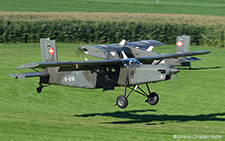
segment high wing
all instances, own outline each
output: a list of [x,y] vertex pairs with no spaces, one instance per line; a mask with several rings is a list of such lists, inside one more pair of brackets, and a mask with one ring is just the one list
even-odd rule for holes
[[[122,65],[124,59],[114,59],[112,60],[100,60],[80,61],[73,61],[53,62],[44,62],[30,63],[24,64],[16,68],[17,69],[31,69],[42,68],[42,69],[54,67],[58,67],[58,72],[63,71],[69,71],[88,70],[92,70],[99,69],[101,66],[106,65]],[[159,55],[150,56],[138,57],[134,58],[142,63],[151,63],[155,60],[160,60],[170,58],[175,58],[189,56],[196,55],[207,54],[211,52],[204,50],[199,50],[201,51],[197,51],[178,53],[169,54]],[[29,77],[33,77],[48,76],[51,74],[50,73],[46,71],[43,71],[39,72],[30,72],[26,73],[8,74],[14,78],[19,79],[23,79]]]
[[152,56],[146,56],[138,57],[134,58],[136,59],[143,63],[147,63],[151,62],[155,60],[159,60],[163,59],[174,58],[183,57],[195,55],[199,55],[206,54],[210,53],[210,51],[204,50],[198,50],[200,51],[185,52],[178,52],[171,54],[156,55]]
[[127,46],[140,49],[142,50],[146,50],[151,46],[159,46],[166,45],[164,43],[154,40],[144,40],[140,41],[130,42],[126,43]]
[[60,67],[59,71],[65,71],[67,67],[68,68],[73,68],[73,70],[90,70],[90,68],[95,69],[103,65],[116,65],[122,62],[121,61],[120,59],[115,59],[113,60],[99,60],[81,61],[71,61],[53,62],[44,62],[30,63],[24,64],[16,68],[19,69],[23,69],[28,68],[32,69],[37,68],[41,68],[56,67]]
[[[73,61],[55,62],[48,62],[30,63],[24,64],[16,68],[17,69],[30,69],[43,68],[41,69],[50,68],[57,68],[58,66],[58,72],[63,71],[68,71],[85,70],[92,70],[97,69],[101,66],[105,65],[116,65],[123,62],[121,62],[121,60],[117,59],[119,60],[114,59],[116,60],[99,60],[81,61]],[[49,76],[50,74],[49,72],[44,70],[45,71],[35,72],[22,73],[12,74],[8,74],[12,77],[16,79],[23,79],[29,77],[30,77]]]
[[[30,68],[30,69],[41,68],[56,67],[60,67],[59,70],[59,71],[63,71],[80,70],[85,70],[96,69],[103,65],[117,65],[121,63],[122,63],[123,59],[114,59],[112,60],[99,60],[81,61],[72,61],[54,62],[46,62],[32,63],[28,63],[17,67],[17,69],[21,69]],[[151,61],[164,59],[171,58],[175,58],[189,56],[196,55],[207,54],[211,52],[204,50],[199,50],[201,51],[197,51],[178,53],[168,54],[160,55],[148,56],[140,57],[136,57],[137,60],[143,63],[147,62],[151,62]]]
[[146,40],[131,42],[127,42],[125,40],[123,40],[120,42],[125,41],[125,42],[121,43],[117,44],[99,45],[84,45],[79,47],[85,54],[100,58],[106,59],[110,59],[121,58],[121,53],[122,51],[126,53],[126,54],[129,58],[133,58],[134,56],[131,50],[131,49],[136,48],[134,49],[146,50],[151,46],[159,46],[166,45],[158,41],[154,40]]

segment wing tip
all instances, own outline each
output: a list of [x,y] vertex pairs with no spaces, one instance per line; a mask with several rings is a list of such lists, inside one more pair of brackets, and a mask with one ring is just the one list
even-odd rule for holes
[[25,77],[25,75],[21,74],[7,74],[10,76],[16,79],[24,79]]

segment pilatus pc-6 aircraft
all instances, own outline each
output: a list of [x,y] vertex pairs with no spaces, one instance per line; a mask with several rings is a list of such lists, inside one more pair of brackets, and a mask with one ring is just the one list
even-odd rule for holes
[[[40,93],[45,84],[59,85],[92,89],[99,88],[103,88],[103,90],[114,90],[114,87],[120,86],[124,86],[124,91],[123,95],[118,96],[116,101],[116,105],[121,108],[126,108],[128,104],[128,98],[132,91],[135,91],[140,94],[146,97],[146,101],[151,105],[155,105],[158,103],[159,97],[157,93],[151,92],[148,84],[162,81],[169,80],[173,74],[177,73],[178,69],[170,65],[160,64],[163,59],[174,58],[196,55],[205,54],[210,52],[205,50],[189,52],[178,53],[159,55],[146,56],[130,58],[124,57],[124,59],[97,60],[83,61],[67,61],[61,62],[57,60],[57,53],[55,41],[48,38],[40,39],[41,46],[42,62],[30,63],[24,64],[16,68],[19,69],[32,69],[33,72],[26,73],[8,74],[12,77],[18,79],[22,79],[30,77],[40,77],[39,86],[36,92]],[[142,84],[146,84],[147,92],[145,92],[139,85]],[[159,61],[154,64],[150,64],[157,59]],[[131,88],[128,94],[127,92],[127,88]],[[36,68],[40,68],[43,70],[40,71]]]
[[[123,58],[123,54],[125,54],[130,58],[145,56],[162,55],[161,53],[155,52],[152,51],[154,47],[159,46],[166,45],[156,40],[146,40],[131,42],[124,40],[122,40],[119,44],[99,45],[84,45],[79,47],[85,54],[105,59],[121,59]],[[178,66],[186,66],[191,68],[190,62],[199,60],[201,60],[195,57],[179,57],[177,58],[173,58],[165,59],[160,63],[164,63],[169,65]],[[175,52],[188,52],[189,50],[190,40],[190,36],[187,36],[183,35],[181,36],[177,36],[177,38]]]

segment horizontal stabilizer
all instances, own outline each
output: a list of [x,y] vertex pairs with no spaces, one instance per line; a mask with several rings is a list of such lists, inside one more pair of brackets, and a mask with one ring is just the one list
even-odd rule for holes
[[30,72],[26,73],[22,73],[14,74],[10,74],[8,75],[16,79],[23,79],[29,77],[36,77],[43,76],[47,76],[50,74],[47,72]]

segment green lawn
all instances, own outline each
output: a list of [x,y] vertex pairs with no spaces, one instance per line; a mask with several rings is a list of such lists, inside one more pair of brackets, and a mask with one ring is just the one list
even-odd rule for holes
[[[135,93],[129,97],[129,106],[125,109],[120,109],[116,106],[114,106],[117,96],[123,94],[123,88],[119,87],[112,91],[107,91],[103,92],[102,89],[86,89],[58,86],[51,86],[44,88],[42,94],[37,94],[35,89],[38,85],[38,78],[32,78],[21,80],[16,80],[7,75],[10,73],[19,73],[27,70],[15,70],[14,68],[22,64],[32,62],[41,62],[41,57],[39,44],[0,44],[0,57],[1,63],[0,74],[0,88],[1,92],[0,97],[0,140],[61,140],[135,140],[172,140],[180,135],[185,135],[192,138],[202,135],[210,140],[215,136],[225,139],[225,101],[225,91],[224,87],[225,83],[225,63],[224,58],[225,50],[220,48],[192,46],[190,50],[201,50],[203,49],[211,51],[211,54],[199,56],[202,60],[197,62],[192,63],[193,70],[182,68],[178,74],[174,75],[171,80],[158,83],[151,84],[151,88],[159,94],[160,98],[159,104],[153,107],[144,102],[145,98]],[[93,57],[85,56],[77,48],[80,44],[70,44],[58,43],[58,55],[60,61],[75,60],[82,60],[86,57],[90,59],[94,59]],[[174,50],[174,46],[157,47],[155,51],[166,53],[172,53]]]
[[198,0],[200,1],[192,0],[159,0],[159,4],[156,4],[156,0],[122,0],[124,1],[118,0],[66,0],[62,1],[58,0],[31,0],[33,1],[27,0],[11,0],[5,1],[1,0],[0,7],[1,11],[14,11],[25,12],[23,11],[32,12],[110,12],[133,13],[156,13],[179,14],[192,14],[205,15],[224,16],[225,12],[224,10],[225,4],[225,0]]

